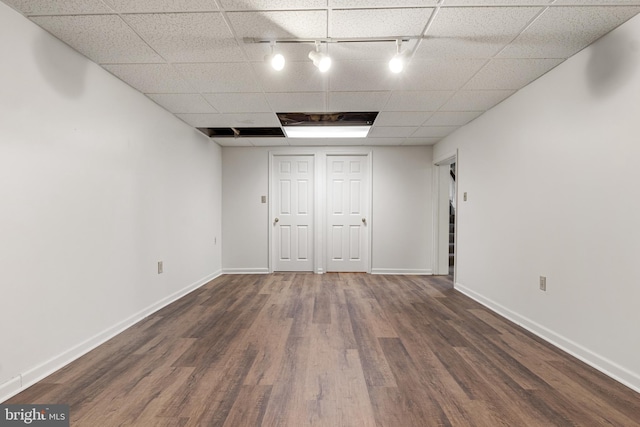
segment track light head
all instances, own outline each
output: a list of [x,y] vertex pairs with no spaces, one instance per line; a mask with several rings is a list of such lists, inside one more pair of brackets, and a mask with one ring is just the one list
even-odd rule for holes
[[285,57],[279,53],[275,53],[275,43],[271,43],[271,53],[265,56],[265,61],[269,62],[272,68],[277,71],[281,71],[284,67],[286,62]]
[[316,42],[316,49],[309,52],[308,56],[312,61],[314,65],[318,68],[320,72],[324,73],[330,69],[332,63],[331,58],[327,55],[319,51],[319,42]]
[[406,61],[406,57],[404,53],[400,51],[401,47],[402,40],[396,40],[396,53],[389,62],[389,69],[394,73],[399,73],[403,71]]

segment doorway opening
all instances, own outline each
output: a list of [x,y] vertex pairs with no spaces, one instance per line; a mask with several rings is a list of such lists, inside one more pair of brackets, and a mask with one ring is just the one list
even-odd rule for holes
[[457,255],[457,207],[457,179],[459,171],[457,153],[435,163],[434,182],[436,186],[435,221],[434,233],[435,241],[433,274],[449,276],[455,282]]

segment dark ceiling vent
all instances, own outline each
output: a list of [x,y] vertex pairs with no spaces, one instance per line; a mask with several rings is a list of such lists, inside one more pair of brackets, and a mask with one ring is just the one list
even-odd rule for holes
[[283,126],[371,126],[377,117],[378,112],[346,112],[324,113],[306,113],[295,112],[291,113],[277,113],[278,118]]
[[243,128],[234,127],[232,128],[198,128],[199,131],[212,138],[232,138],[255,137],[284,137],[285,135],[280,127],[241,127]]

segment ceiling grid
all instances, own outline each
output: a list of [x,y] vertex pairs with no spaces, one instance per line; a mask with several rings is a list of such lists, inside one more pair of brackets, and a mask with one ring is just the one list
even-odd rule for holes
[[[289,138],[212,138],[221,145],[431,145],[475,118],[640,12],[640,0],[176,0],[2,0],[20,13],[193,127],[238,127],[279,126],[277,112],[380,112],[367,138],[314,141]],[[321,49],[332,57],[332,69],[322,74],[307,57],[316,40],[322,40]],[[274,49],[286,57],[285,69],[277,73],[263,60],[271,51],[270,43],[251,43],[251,39],[276,41]],[[397,51],[395,40],[401,37],[400,52],[406,52],[406,64],[402,73],[391,74],[387,63]],[[299,43],[277,43],[285,39]]]

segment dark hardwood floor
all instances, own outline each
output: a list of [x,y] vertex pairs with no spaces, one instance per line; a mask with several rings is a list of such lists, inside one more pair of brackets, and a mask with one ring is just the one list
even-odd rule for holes
[[222,276],[154,314],[5,403],[69,403],[72,426],[332,426],[562,426],[640,426],[640,395],[571,357],[454,291],[447,277],[409,276],[377,276],[361,274],[289,274]]

